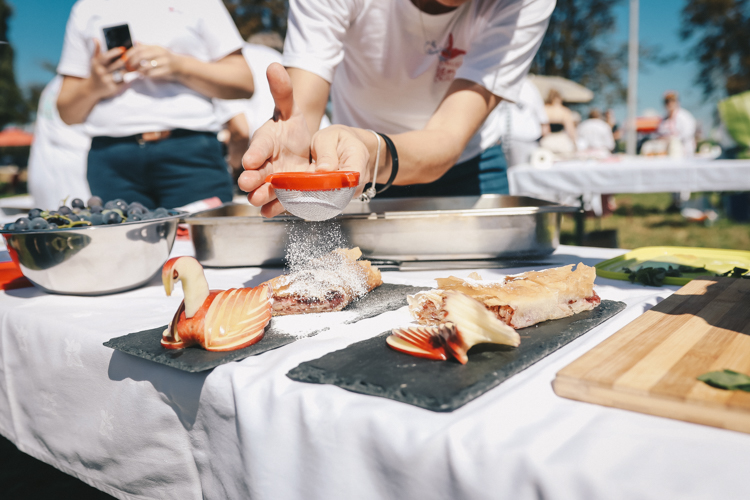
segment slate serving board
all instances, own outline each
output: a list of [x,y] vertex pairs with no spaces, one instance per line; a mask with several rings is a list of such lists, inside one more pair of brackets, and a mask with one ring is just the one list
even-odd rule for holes
[[[261,354],[296,341],[297,337],[274,328],[273,318],[262,340],[255,344],[239,350],[224,352],[210,352],[195,346],[178,350],[165,349],[160,343],[166,325],[113,338],[103,344],[104,346],[188,372],[198,372],[211,369],[222,364],[243,359],[250,356]],[[394,284],[384,284],[348,306],[344,310],[358,313],[343,324],[349,324],[376,316],[386,312],[395,310],[407,305],[406,297],[428,288]],[[306,336],[312,336],[328,329],[328,327],[310,333]]]
[[582,335],[623,310],[627,306],[621,302],[605,300],[596,309],[558,320],[550,321],[518,330],[521,340],[519,348],[489,344],[476,345],[470,352],[468,364],[462,365],[455,360],[437,361],[414,357],[389,348],[385,340],[390,331],[311,361],[302,363],[286,374],[295,381],[336,385],[349,391],[392,399],[434,411],[449,412],[462,406]]

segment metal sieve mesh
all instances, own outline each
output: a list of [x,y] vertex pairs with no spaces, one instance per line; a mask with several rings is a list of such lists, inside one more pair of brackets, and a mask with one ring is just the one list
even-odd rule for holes
[[356,190],[356,186],[352,187],[332,190],[318,190],[308,191],[281,189],[277,188],[275,190],[276,196],[286,210],[294,215],[306,220],[315,221],[321,221],[330,219],[341,213],[351,200]]

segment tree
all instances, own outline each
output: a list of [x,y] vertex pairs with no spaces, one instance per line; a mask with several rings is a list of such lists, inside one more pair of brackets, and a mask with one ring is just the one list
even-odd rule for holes
[[705,98],[722,94],[731,95],[750,90],[750,13],[750,0],[688,0],[682,12],[681,25],[681,38],[686,41],[695,41],[686,56],[696,61],[701,70],[695,81],[702,89]]
[[279,34],[283,39],[286,33],[288,2],[285,0],[223,0],[230,14],[234,20],[243,38],[246,39],[252,35],[264,31],[273,31]]
[[625,98],[626,87],[622,79],[622,74],[625,67],[626,48],[621,44],[615,45],[608,40],[615,30],[615,17],[612,9],[622,0],[558,0],[550,21],[546,35],[531,67],[531,72],[535,74],[564,77],[586,86],[609,105]]
[[[28,110],[24,99],[15,79],[13,64],[13,58],[14,56],[12,46],[8,43],[4,43],[0,45],[0,129],[13,122],[26,122],[28,115]],[[0,0],[0,40],[7,41],[8,19],[12,13],[11,7],[4,0]]]

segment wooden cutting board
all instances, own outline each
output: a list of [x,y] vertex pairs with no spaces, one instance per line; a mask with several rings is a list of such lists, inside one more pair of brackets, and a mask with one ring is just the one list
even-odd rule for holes
[[623,328],[601,344],[558,372],[552,387],[558,395],[566,398],[750,433],[750,393],[717,389],[697,380],[698,375],[711,371],[729,369],[750,375],[750,279],[717,278],[694,280]]

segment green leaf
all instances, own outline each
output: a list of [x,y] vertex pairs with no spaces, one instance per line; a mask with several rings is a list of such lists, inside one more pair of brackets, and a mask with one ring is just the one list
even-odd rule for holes
[[750,392],[750,376],[730,370],[726,369],[724,370],[705,373],[697,377],[697,379],[713,387],[726,390],[741,390],[746,392]]

